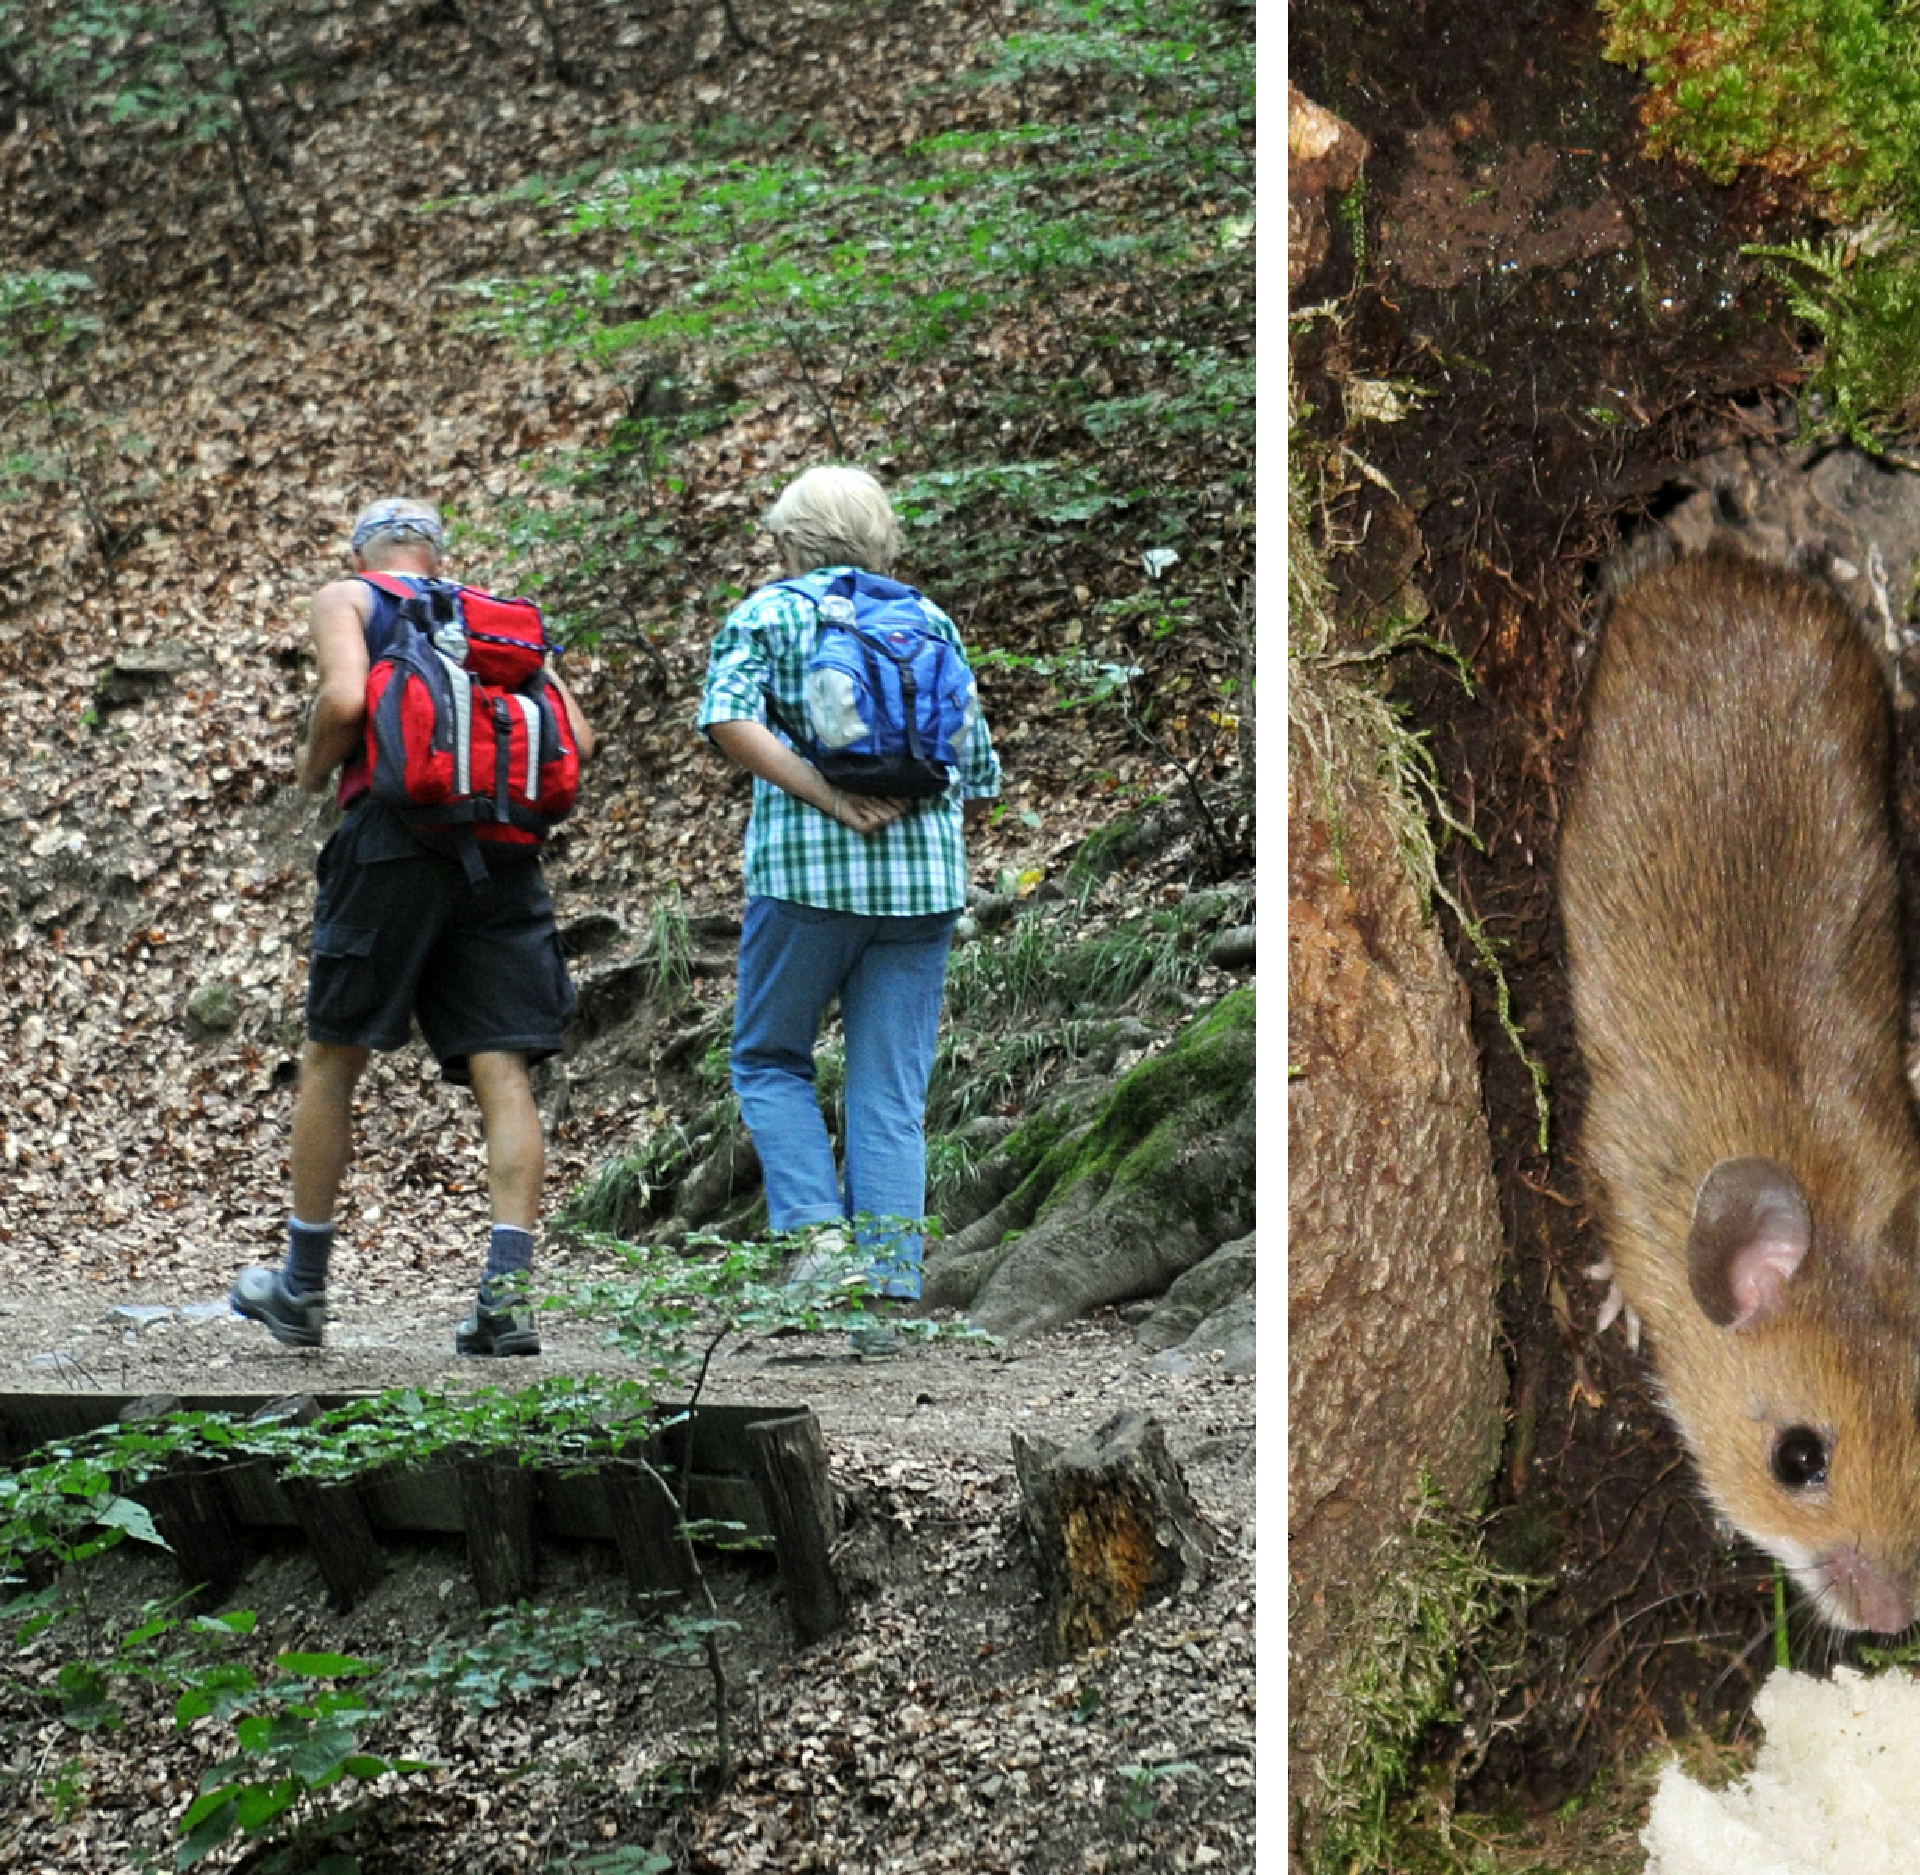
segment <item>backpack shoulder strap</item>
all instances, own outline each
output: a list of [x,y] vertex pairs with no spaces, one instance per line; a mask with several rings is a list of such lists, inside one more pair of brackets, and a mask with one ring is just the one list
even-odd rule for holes
[[817,606],[821,599],[827,596],[834,582],[817,572],[791,577],[772,582],[764,590],[780,590],[791,591],[807,599]]
[[875,574],[862,569],[854,569],[839,577],[835,584],[844,587],[849,597],[868,598],[879,602],[922,601],[923,597],[919,590],[888,576]]
[[360,571],[351,576],[377,590],[402,601],[417,596],[428,576],[409,576],[373,571]]

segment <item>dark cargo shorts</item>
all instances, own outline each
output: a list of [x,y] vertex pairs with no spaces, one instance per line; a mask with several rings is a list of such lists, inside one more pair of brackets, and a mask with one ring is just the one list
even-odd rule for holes
[[353,810],[324,846],[315,865],[318,885],[307,1000],[307,1034],[315,1041],[389,1051],[406,1044],[414,1018],[448,1081],[469,1081],[468,1058],[475,1053],[515,1051],[534,1062],[556,1053],[577,998],[563,959],[541,866],[532,858],[493,862],[484,885],[475,889],[457,859],[426,850],[384,806],[369,802]]

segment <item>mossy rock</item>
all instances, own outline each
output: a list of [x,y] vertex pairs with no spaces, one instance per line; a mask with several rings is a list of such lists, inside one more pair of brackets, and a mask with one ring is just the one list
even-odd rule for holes
[[926,1293],[935,1305],[963,1307],[984,1329],[1011,1336],[1036,1332],[1101,1306],[1161,1294],[1174,1279],[1253,1227],[1255,993],[1252,985],[1232,992],[1191,1025],[1163,1052],[1140,1063],[1091,1106],[1050,1104],[1009,1139],[1003,1151],[1023,1174],[1017,1189],[990,1213],[933,1251]]
[[185,1011],[185,1025],[189,1038],[195,1041],[214,1040],[231,1033],[238,1023],[241,1011],[239,992],[233,984],[223,979],[212,979],[197,986],[188,998]]

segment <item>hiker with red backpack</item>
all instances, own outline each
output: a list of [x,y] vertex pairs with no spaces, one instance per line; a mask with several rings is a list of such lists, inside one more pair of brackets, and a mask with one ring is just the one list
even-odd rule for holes
[[[794,1281],[830,1292],[836,1271],[857,1259],[875,1303],[851,1339],[857,1355],[880,1358],[898,1350],[898,1333],[883,1319],[920,1296],[926,1175],[925,1111],[952,931],[968,890],[964,826],[988,811],[1001,777],[957,629],[942,610],[888,575],[902,540],[886,491],[863,470],[821,465],[797,478],[765,518],[788,575],[752,594],[728,616],[712,648],[697,726],[755,779],[746,842],[746,897],[731,1066],[734,1087],[763,1168],[771,1229],[807,1240]],[[814,1086],[814,1049],[827,1006],[838,997],[846,1044],[844,1176],[840,1175]]]
[[395,497],[363,509],[351,534],[354,575],[323,587],[310,607],[319,686],[295,773],[300,788],[319,793],[339,771],[337,798],[346,815],[319,855],[304,1054],[291,1131],[292,1211],[285,1263],[242,1272],[231,1305],[289,1346],[316,1347],[323,1338],[337,1199],[352,1149],[352,1097],[372,1051],[404,1046],[415,1019],[447,1080],[471,1085],[483,1115],[492,1223],[477,1304],[455,1334],[462,1355],[537,1355],[540,1342],[524,1297],[544,1174],[545,1146],[528,1070],[557,1051],[575,1002],[539,861],[540,840],[571,804],[595,735],[555,672],[537,607],[440,579],[445,529],[430,503]]

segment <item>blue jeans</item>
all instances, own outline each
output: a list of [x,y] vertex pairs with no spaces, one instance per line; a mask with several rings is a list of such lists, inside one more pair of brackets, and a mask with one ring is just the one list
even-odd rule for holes
[[[866,916],[757,896],[748,900],[742,935],[731,1078],[763,1168],[771,1229],[782,1232],[855,1218],[919,1220],[925,1213],[925,1107],[955,912],[916,916]],[[845,1180],[842,1186],[815,1089],[814,1048],[826,1006],[838,994],[846,1042]],[[870,1280],[881,1294],[918,1297],[923,1244],[919,1233],[869,1222],[857,1234],[870,1253]]]

